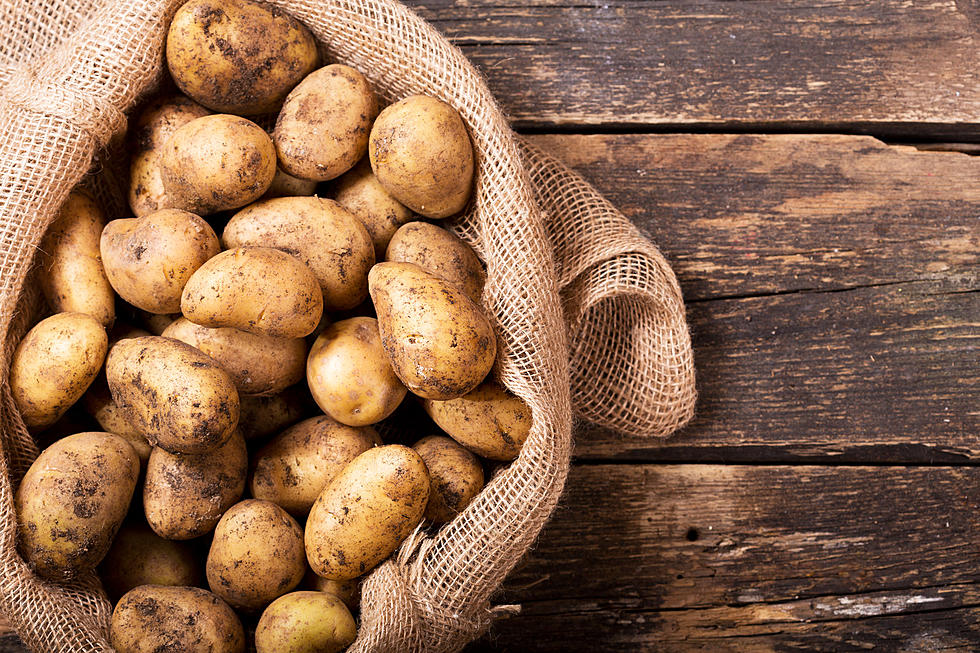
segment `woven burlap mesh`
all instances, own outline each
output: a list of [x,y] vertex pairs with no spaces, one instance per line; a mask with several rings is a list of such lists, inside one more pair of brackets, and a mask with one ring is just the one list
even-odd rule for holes
[[[471,242],[488,265],[484,304],[500,338],[499,378],[532,407],[533,428],[518,460],[497,474],[464,513],[434,534],[418,532],[364,582],[359,636],[351,651],[455,651],[486,630],[492,618],[490,596],[531,545],[559,499],[570,466],[572,406],[584,417],[622,432],[663,437],[690,418],[694,401],[693,363],[681,296],[674,276],[657,249],[577,175],[515,137],[483,81],[461,53],[412,12],[391,0],[283,0],[276,2],[312,28],[327,60],[345,62],[361,70],[388,101],[418,92],[437,96],[456,107],[469,125],[477,156],[477,180],[472,210],[451,226]],[[106,651],[109,605],[94,575],[62,587],[37,580],[16,553],[13,488],[38,452],[14,407],[6,378],[11,351],[34,318],[40,303],[33,283],[25,284],[39,240],[71,188],[85,182],[118,214],[120,194],[107,191],[118,179],[119,159],[113,154],[128,111],[161,80],[165,27],[180,1],[0,0],[0,311],[0,338],[5,344],[0,370],[0,608],[29,646],[38,651]]]

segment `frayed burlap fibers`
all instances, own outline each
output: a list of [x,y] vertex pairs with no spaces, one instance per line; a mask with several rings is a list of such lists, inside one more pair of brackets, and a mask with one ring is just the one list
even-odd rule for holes
[[[473,208],[452,226],[478,250],[489,272],[483,301],[500,339],[500,357],[496,372],[504,384],[531,406],[534,426],[518,460],[498,473],[464,513],[432,535],[418,532],[368,578],[363,589],[360,632],[352,651],[455,651],[485,631],[492,620],[489,599],[540,532],[560,497],[569,467],[573,410],[586,419],[635,436],[666,436],[692,416],[695,395],[693,362],[682,299],[675,277],[658,250],[586,182],[546,154],[518,140],[480,76],[459,51],[407,8],[388,0],[280,0],[278,4],[308,25],[319,41],[325,60],[348,63],[363,72],[387,101],[421,92],[443,99],[458,109],[470,128],[478,164]],[[40,300],[28,276],[41,235],[74,185],[85,183],[113,210],[121,210],[119,140],[129,110],[161,84],[166,27],[181,0],[0,0],[0,340],[5,343],[0,379],[0,609],[31,648],[38,651],[110,651],[107,636],[110,607],[95,575],[61,587],[36,579],[16,552],[13,489],[39,451],[15,409],[6,380],[11,351],[34,319]]]

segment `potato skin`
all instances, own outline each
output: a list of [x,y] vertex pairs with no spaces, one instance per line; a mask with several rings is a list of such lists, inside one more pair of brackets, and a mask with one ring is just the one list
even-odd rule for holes
[[141,465],[145,465],[149,457],[152,446],[141,432],[131,425],[123,411],[113,400],[104,374],[100,374],[90,387],[82,398],[82,403],[87,413],[95,419],[104,431],[118,435],[127,441],[133,448],[139,458]]
[[170,25],[166,47],[166,59],[172,77],[182,91],[205,106],[217,111],[242,115],[256,115],[275,111],[292,88],[317,66],[318,58],[316,43],[308,29],[287,13],[270,5],[242,0],[190,0],[177,11]]
[[461,288],[475,303],[480,304],[486,276],[479,258],[470,246],[452,233],[433,224],[415,221],[407,223],[398,229],[391,239],[386,251],[386,260],[393,262],[414,263],[424,270]]
[[414,216],[413,212],[395,199],[379,182],[372,172],[369,157],[364,157],[356,166],[335,181],[333,187],[335,201],[356,216],[366,228],[374,244],[376,261],[384,260],[385,252],[391,238],[400,226],[410,221]]
[[144,585],[195,586],[203,582],[204,573],[193,546],[187,543],[167,540],[154,533],[147,525],[140,523],[127,523],[121,527],[100,567],[100,576],[110,598],[115,600],[136,587]]
[[107,328],[111,327],[115,318],[115,295],[104,272],[99,245],[99,240],[106,221],[103,209],[90,197],[82,192],[72,191],[62,206],[58,215],[49,227],[41,243],[38,260],[41,268],[39,277],[42,291],[53,312],[75,312],[89,314]]
[[51,580],[67,580],[96,567],[109,550],[113,537],[126,515],[139,473],[139,460],[132,448],[124,439],[110,433],[86,432],[68,436],[55,442],[41,453],[26,473],[16,493],[15,501],[18,523],[18,550],[37,574]]
[[299,178],[288,174],[280,168],[278,168],[271,184],[261,199],[270,199],[280,197],[309,196],[313,195],[316,191],[318,182]]
[[300,386],[293,386],[278,394],[266,396],[252,396],[248,395],[240,397],[240,410],[239,429],[246,441],[258,440],[275,434],[294,424],[313,411],[313,405],[306,393],[306,389]]
[[105,330],[99,322],[90,315],[79,313],[58,313],[41,321],[28,332],[15,350],[10,363],[9,381],[13,398],[26,425],[33,428],[43,428],[55,423],[74,404],[79,400],[97,376],[105,359],[108,340]]
[[426,412],[441,429],[466,448],[482,457],[498,461],[510,461],[517,457],[529,433],[532,422],[531,411],[524,401],[509,392],[494,381],[488,381],[463,397],[445,401],[423,399],[422,404]]
[[463,511],[482,489],[484,484],[484,475],[482,466],[476,456],[452,439],[444,436],[427,436],[414,444],[413,449],[418,453],[425,463],[431,479],[429,500],[425,512],[425,518],[435,524],[442,524],[450,521]]
[[230,327],[261,335],[293,338],[306,336],[317,327],[323,312],[323,297],[316,276],[302,261],[279,250],[267,247],[241,247],[220,253],[200,268],[186,284],[181,302],[182,313],[190,321],[209,328]]
[[107,224],[101,236],[100,249],[106,274],[113,288],[124,300],[140,309],[157,315],[179,312],[181,293],[186,282],[197,269],[220,251],[220,244],[216,234],[208,223],[195,214],[175,209],[164,209],[139,218],[117,219]]
[[110,629],[110,641],[117,653],[155,653],[174,650],[190,653],[245,653],[245,639],[243,627],[233,610],[222,600],[210,592],[194,587],[176,587],[156,585],[145,585],[133,589],[121,598],[113,611]]
[[377,118],[371,131],[368,150],[373,171],[380,183],[400,202],[413,211],[430,218],[444,218],[460,212],[468,202],[472,192],[474,173],[474,153],[466,128],[459,114],[449,105],[434,98],[419,95],[408,97],[384,109]]
[[255,634],[256,653],[339,653],[355,641],[357,633],[355,621],[347,607],[338,597],[327,593],[311,591],[300,591],[284,595],[268,606],[259,620]]
[[400,445],[388,445],[371,449],[361,454],[342,470],[324,489],[314,504],[307,521],[305,536],[308,561],[315,574],[329,579],[346,580],[365,574],[390,555],[421,521],[429,495],[430,481],[424,462],[413,449]]
[[358,577],[341,581],[323,578],[308,570],[301,587],[305,589],[329,593],[341,599],[351,611],[358,609],[361,596],[361,584],[364,578]]

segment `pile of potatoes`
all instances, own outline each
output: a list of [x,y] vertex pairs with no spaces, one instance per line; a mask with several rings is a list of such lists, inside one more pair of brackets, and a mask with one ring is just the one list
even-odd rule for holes
[[474,153],[466,127],[456,110],[432,97],[411,96],[384,108],[363,74],[343,64],[322,65],[310,30],[282,11],[251,0],[190,0],[172,18],[165,57],[177,91],[155,98],[133,117],[129,201],[133,216],[109,220],[95,199],[79,189],[70,195],[42,241],[37,271],[49,311],[21,340],[10,363],[9,383],[24,423],[45,447],[16,490],[19,551],[39,576],[59,583],[97,571],[114,606],[110,639],[118,651],[244,651],[253,638],[257,652],[339,651],[355,640],[359,580],[391,555],[415,529],[435,527],[457,517],[482,489],[488,467],[515,459],[531,427],[529,407],[493,379],[497,337],[481,302],[486,273],[474,250],[432,221],[456,215],[468,205],[474,185]]

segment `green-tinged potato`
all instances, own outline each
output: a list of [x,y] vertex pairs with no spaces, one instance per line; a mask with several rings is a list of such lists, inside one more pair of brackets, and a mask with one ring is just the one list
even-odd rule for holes
[[209,224],[197,215],[176,209],[163,209],[139,218],[116,219],[106,225],[101,238],[101,254],[106,273],[113,288],[127,302],[150,313],[164,314],[179,312],[181,293],[186,282],[197,269],[221,250],[217,236]]
[[309,568],[301,586],[305,589],[326,592],[340,598],[349,609],[353,611],[358,609],[361,596],[361,584],[364,579],[360,577],[344,580],[325,579],[316,574]]
[[414,450],[401,445],[388,445],[371,449],[359,455],[326,486],[313,505],[306,524],[305,538],[308,562],[315,573],[325,578],[344,580],[363,575],[392,554],[399,545],[421,522],[429,495],[430,481],[424,462]]
[[459,288],[448,282],[430,274],[414,264],[385,262],[375,265],[369,273],[370,294],[376,308],[382,343],[396,375],[411,392],[424,398],[447,399],[462,396],[480,384],[492,368],[496,354],[496,339],[492,328],[482,309]]
[[217,525],[206,563],[206,573],[211,590],[235,608],[248,612],[257,612],[275,599],[296,587],[303,578],[306,568],[302,528],[285,510],[271,502],[253,499],[240,502],[227,511]]
[[352,426],[362,426],[376,423],[391,415],[405,397],[407,390],[394,373],[382,346],[377,320],[369,317],[355,317],[332,324],[321,333],[311,348],[306,367],[307,382],[314,399],[324,412],[338,422]]
[[299,518],[305,516],[324,487],[361,453],[382,444],[377,434],[371,427],[351,427],[340,424],[325,415],[305,420],[281,433],[259,450],[254,459],[250,486],[253,497],[274,502]]
[[104,213],[100,206],[86,194],[75,191],[70,194],[47,231],[41,243],[38,260],[41,268],[39,276],[41,288],[48,304],[54,312],[75,312],[89,314],[108,329],[115,319],[114,294],[104,271],[99,246],[100,237],[106,222]]
[[153,335],[161,335],[166,328],[175,320],[181,316],[180,312],[171,314],[155,314],[143,311],[139,311],[139,316],[141,324]]
[[173,453],[200,454],[218,447],[228,439],[236,428],[239,417],[239,397],[233,380],[214,360],[196,348],[174,339],[157,336],[121,340],[110,351],[106,363],[106,376],[113,400],[122,410],[126,420],[145,436],[151,444]]
[[261,199],[268,199],[280,197],[307,196],[313,195],[316,191],[318,182],[310,180],[301,179],[288,174],[280,168],[278,168],[270,186]]
[[41,321],[30,330],[16,348],[10,363],[9,381],[14,400],[25,424],[33,428],[43,428],[56,422],[74,404],[79,400],[97,376],[106,357],[108,339],[102,324],[90,315],[79,313],[58,313]]
[[257,246],[273,247],[294,256],[310,267],[320,284],[325,310],[332,311],[351,309],[367,299],[367,273],[375,262],[372,241],[366,229],[355,216],[332,200],[315,197],[284,197],[258,202],[238,212],[227,224],[222,235],[222,242],[226,248]]
[[386,260],[394,262],[414,263],[424,270],[461,288],[475,303],[480,304],[486,276],[479,258],[470,246],[452,233],[433,224],[415,221],[407,223],[398,229],[391,239],[386,252]]
[[472,146],[464,124],[460,116],[451,106],[434,98],[425,96],[411,96],[385,108],[377,118],[371,131],[368,149],[372,168],[380,183],[400,202],[413,211],[430,218],[444,218],[460,212],[468,202],[472,192],[474,172],[474,158]]
[[240,411],[239,428],[246,441],[259,440],[280,432],[310,414],[315,408],[309,398],[304,387],[293,386],[278,394],[267,396],[240,396]]
[[222,447],[201,455],[172,454],[157,447],[152,450],[147,466],[143,502],[146,519],[153,530],[162,537],[173,540],[187,540],[206,534],[214,528],[223,513],[239,500],[244,490],[248,463],[244,439],[236,431]]
[[109,550],[113,537],[126,515],[139,473],[139,460],[132,448],[124,439],[109,433],[87,432],[69,436],[55,442],[41,453],[28,470],[18,488],[15,499],[18,524],[18,550],[38,575],[54,580],[67,580],[96,567]]
[[131,445],[138,456],[142,466],[146,463],[149,457],[152,446],[141,432],[130,424],[123,411],[112,398],[105,376],[100,374],[82,398],[82,403],[87,413],[95,419],[104,431],[117,435],[125,439]]
[[355,641],[357,633],[355,621],[346,605],[337,597],[327,593],[312,591],[299,591],[280,597],[266,608],[257,625],[255,635],[256,653],[339,653]]
[[130,591],[121,598],[113,611],[110,630],[110,642],[117,653],[157,653],[173,651],[184,653],[245,653],[245,639],[243,627],[235,612],[222,600],[210,592],[194,587],[179,587],[156,585],[143,585]]
[[488,381],[464,396],[446,401],[422,400],[426,412],[439,427],[466,448],[480,456],[491,460],[508,461],[516,458],[529,433],[532,422],[531,412],[526,403],[493,381]]
[[482,466],[475,455],[450,438],[442,436],[427,436],[414,444],[413,449],[418,453],[425,463],[431,479],[429,500],[425,512],[425,518],[436,524],[449,522],[465,509],[484,486],[484,475]]
[[196,119],[180,127],[167,142],[160,155],[161,175],[166,195],[175,207],[202,215],[238,208],[256,200],[266,192],[274,179],[277,166],[275,148],[269,135],[260,127],[247,119],[227,114],[215,114]]
[[316,276],[302,261],[277,249],[266,247],[239,247],[217,255],[200,268],[191,278],[185,287],[181,304],[183,315],[192,322],[211,328],[230,327],[261,335],[291,338],[304,337],[315,329],[323,314],[323,298]]
[[161,538],[143,523],[127,523],[121,527],[100,567],[100,575],[104,586],[111,599],[115,600],[136,587],[144,585],[193,586],[201,584],[204,579],[203,570],[193,545],[185,542],[177,542]]
[[412,211],[396,200],[378,181],[371,169],[369,157],[365,157],[352,169],[334,182],[335,200],[359,219],[367,230],[375,246],[375,256],[377,261],[383,261],[389,241],[399,227],[412,219],[414,215]]

